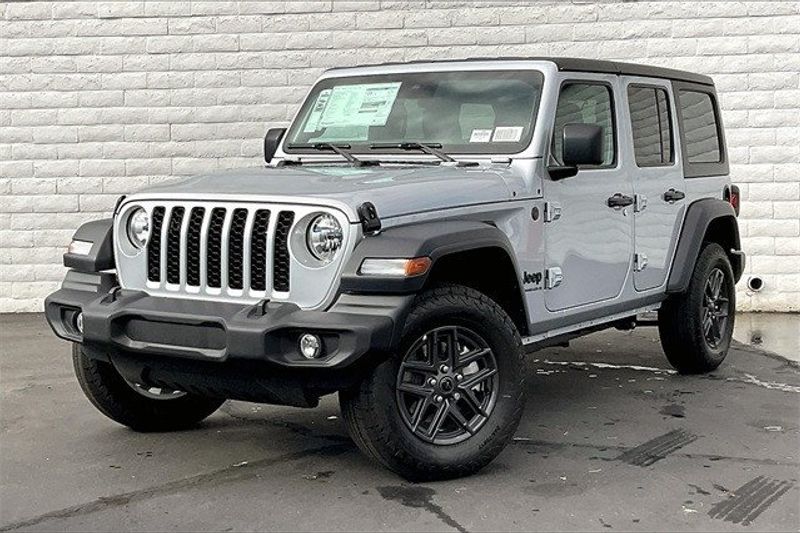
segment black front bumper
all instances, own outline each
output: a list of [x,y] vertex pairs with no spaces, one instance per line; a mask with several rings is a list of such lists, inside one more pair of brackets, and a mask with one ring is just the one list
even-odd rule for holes
[[[293,304],[266,302],[248,305],[177,298],[152,297],[143,292],[117,289],[115,275],[108,273],[82,273],[70,270],[61,289],[46,298],[45,308],[47,319],[56,334],[65,339],[82,344],[86,355],[112,362],[125,377],[141,383],[176,386],[188,391],[202,381],[200,392],[247,399],[260,399],[258,391],[264,388],[264,381],[281,377],[281,384],[327,392],[343,388],[366,358],[375,361],[393,349],[397,326],[410,296],[341,296],[328,311],[305,311]],[[308,360],[299,352],[299,336],[304,333],[312,333],[321,337],[324,351],[319,358]],[[246,388],[249,381],[261,383],[255,390],[237,392],[236,388]],[[76,327],[77,313],[82,313],[83,334]],[[264,401],[297,404],[293,401],[278,401],[268,395]]]

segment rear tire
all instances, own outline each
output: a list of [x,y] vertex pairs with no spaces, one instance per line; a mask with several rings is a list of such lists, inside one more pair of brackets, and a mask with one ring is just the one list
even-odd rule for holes
[[424,292],[417,297],[406,320],[397,354],[383,362],[355,388],[340,392],[342,414],[350,435],[364,453],[405,478],[416,481],[456,478],[475,473],[494,459],[511,440],[522,415],[525,399],[525,385],[522,343],[513,321],[499,305],[478,291],[462,286],[445,286]]
[[162,397],[132,384],[125,380],[110,363],[91,358],[84,354],[79,343],[73,345],[73,365],[80,385],[90,402],[102,413],[111,419],[136,431],[143,432],[155,432],[181,430],[193,427],[213,413],[224,403],[224,399],[208,398],[186,393],[176,393],[166,394]]
[[710,372],[717,368],[727,355],[733,331],[735,316],[735,281],[729,258],[721,246],[715,243],[708,243],[702,250],[698,258],[687,291],[681,294],[675,294],[666,300],[659,311],[659,330],[662,347],[671,365],[682,374],[694,374]]

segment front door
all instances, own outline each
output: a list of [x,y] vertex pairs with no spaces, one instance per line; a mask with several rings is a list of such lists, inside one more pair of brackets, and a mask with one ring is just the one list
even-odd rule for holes
[[635,236],[634,285],[638,292],[660,287],[665,282],[686,205],[684,183],[676,139],[677,125],[670,81],[625,77],[622,82],[630,116],[629,140],[634,150],[629,151],[627,165],[633,169],[633,179],[636,204],[634,219]]
[[562,83],[555,116],[550,158],[550,163],[561,164],[563,129],[566,124],[583,123],[600,125],[604,131],[604,164],[594,167],[582,167],[574,177],[556,181],[544,179],[544,197],[547,203],[545,218],[545,288],[545,303],[548,310],[555,311],[612,299],[622,292],[632,260],[633,242],[633,205],[633,193],[630,175],[626,174],[619,155],[619,137],[617,129],[620,119],[615,94],[619,82],[615,76],[575,74],[575,78]]

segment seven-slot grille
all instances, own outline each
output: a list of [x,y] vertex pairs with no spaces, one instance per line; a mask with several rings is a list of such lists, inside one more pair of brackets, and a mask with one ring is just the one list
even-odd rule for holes
[[[271,290],[287,293],[290,289],[290,257],[288,247],[289,234],[295,218],[295,211],[281,210],[273,213],[270,209],[235,207],[173,207],[155,206],[151,214],[151,237],[147,245],[147,279],[151,284],[166,285],[185,285],[188,289],[220,291],[225,288],[237,291],[267,292]],[[271,225],[272,217],[277,217]]]

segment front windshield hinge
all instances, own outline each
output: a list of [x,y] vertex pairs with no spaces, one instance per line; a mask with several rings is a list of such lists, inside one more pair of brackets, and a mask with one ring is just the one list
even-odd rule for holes
[[364,202],[356,209],[365,234],[373,234],[381,230],[382,224],[378,215],[376,207],[370,202]]

